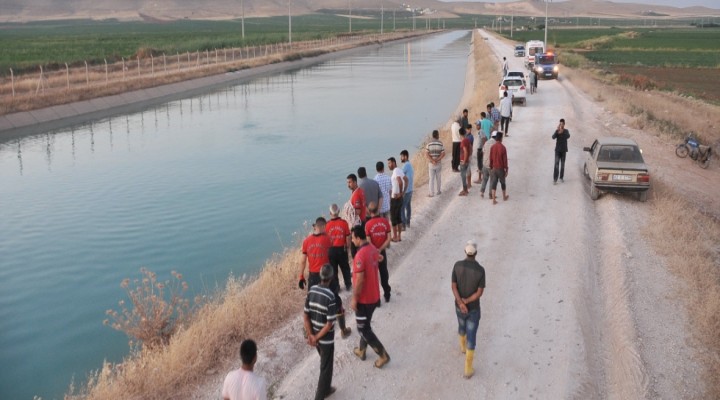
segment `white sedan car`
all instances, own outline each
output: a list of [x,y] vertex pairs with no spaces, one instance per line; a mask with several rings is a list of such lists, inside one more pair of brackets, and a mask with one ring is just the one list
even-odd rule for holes
[[506,76],[500,84],[499,89],[499,97],[501,100],[504,96],[504,92],[508,91],[507,92],[512,99],[513,103],[521,103],[523,106],[526,105],[526,84],[525,79],[520,77],[514,76]]

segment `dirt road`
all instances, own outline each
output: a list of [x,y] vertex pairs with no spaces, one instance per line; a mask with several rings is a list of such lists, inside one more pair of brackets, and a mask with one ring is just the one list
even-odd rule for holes
[[[367,361],[360,361],[351,353],[358,340],[352,313],[348,316],[354,331],[348,340],[336,338],[334,384],[339,391],[331,398],[344,399],[592,399],[695,398],[703,391],[692,349],[686,346],[688,325],[678,294],[681,290],[645,242],[642,232],[647,207],[633,196],[606,195],[593,203],[581,170],[585,147],[597,136],[607,135],[608,114],[563,79],[539,82],[539,93],[528,96],[527,107],[516,106],[505,144],[509,153],[508,200],[495,205],[479,196],[479,186],[473,186],[468,197],[459,197],[459,176],[449,171],[449,160],[444,167],[442,197],[427,198],[427,186],[416,189],[413,223],[400,244],[393,246],[388,254],[394,298],[375,312],[373,327],[393,360],[381,371],[372,366],[376,356],[369,351]],[[487,287],[481,301],[482,313],[475,362],[475,376],[469,380],[462,379],[464,357],[459,353],[450,277],[454,262],[464,258],[463,245],[469,238],[478,241],[478,260],[487,270]],[[258,370],[273,384],[273,374],[287,375],[271,389],[276,399],[312,399],[317,382],[319,358],[302,340],[299,319],[263,343]],[[571,134],[564,184],[552,185],[553,143],[551,136],[559,118],[565,118]],[[510,45],[488,37],[496,57],[507,56],[511,69],[522,69],[522,59],[513,57]],[[477,104],[471,115],[478,114]]]

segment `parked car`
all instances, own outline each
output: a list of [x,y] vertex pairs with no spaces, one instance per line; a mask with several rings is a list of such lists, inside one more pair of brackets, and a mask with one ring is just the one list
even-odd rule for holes
[[507,91],[509,96],[511,97],[514,103],[522,103],[522,105],[526,105],[526,84],[525,79],[520,77],[514,76],[506,76],[501,82],[499,86],[499,97],[501,100],[504,96],[504,92]]
[[509,71],[508,71],[505,77],[516,77],[521,79],[525,79],[525,74],[523,71],[515,70],[511,70]]
[[516,45],[514,51],[514,56],[517,57],[524,57],[525,55],[525,46],[523,45]]
[[647,194],[650,187],[650,176],[648,168],[644,162],[640,148],[634,140],[615,137],[603,137],[594,141],[592,145],[583,149],[587,154],[584,166],[584,174],[590,181],[590,197],[594,200],[598,199],[600,194],[604,192],[629,192],[638,193],[639,200],[643,202],[647,200]]

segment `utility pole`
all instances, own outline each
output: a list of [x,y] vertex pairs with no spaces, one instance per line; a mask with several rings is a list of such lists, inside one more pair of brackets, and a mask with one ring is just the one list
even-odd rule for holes
[[382,4],[381,5],[381,18],[380,33],[382,36],[384,29],[384,8]]
[[393,9],[393,31],[397,30],[396,29],[396,21],[395,17],[396,9]]
[[352,33],[352,15],[351,0],[348,0],[348,7],[349,13],[348,17],[349,21],[349,33]]
[[547,42],[548,22],[548,6],[549,0],[545,0],[546,8],[546,12],[545,25],[544,29],[545,31],[544,40],[545,48],[549,47],[548,46]]
[[415,10],[414,8],[412,11],[412,21],[413,31],[415,31],[416,27]]
[[514,11],[511,15],[511,20],[510,35],[511,39],[513,36],[513,32],[514,16]]
[[291,0],[288,0],[288,13],[289,23],[288,27],[289,31],[289,43],[292,44],[292,20],[291,15],[292,17],[291,10]]
[[244,4],[244,0],[241,0],[241,25],[242,39],[246,38],[245,37],[245,32],[244,21],[245,15]]

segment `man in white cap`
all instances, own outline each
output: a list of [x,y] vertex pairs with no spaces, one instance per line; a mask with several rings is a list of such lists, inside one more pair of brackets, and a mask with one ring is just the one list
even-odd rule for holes
[[455,308],[458,321],[458,332],[461,350],[465,355],[465,366],[463,376],[468,380],[474,373],[473,362],[477,333],[481,316],[479,300],[483,293],[485,286],[485,270],[475,259],[477,252],[477,245],[473,240],[469,240],[465,246],[466,258],[455,263],[452,273],[452,290],[455,301]]
[[484,198],[484,195],[490,175],[490,159],[489,154],[492,147],[496,142],[497,131],[493,131],[491,134],[490,139],[486,141],[483,147],[483,151],[484,155],[482,163],[482,181],[480,191],[481,198]]

